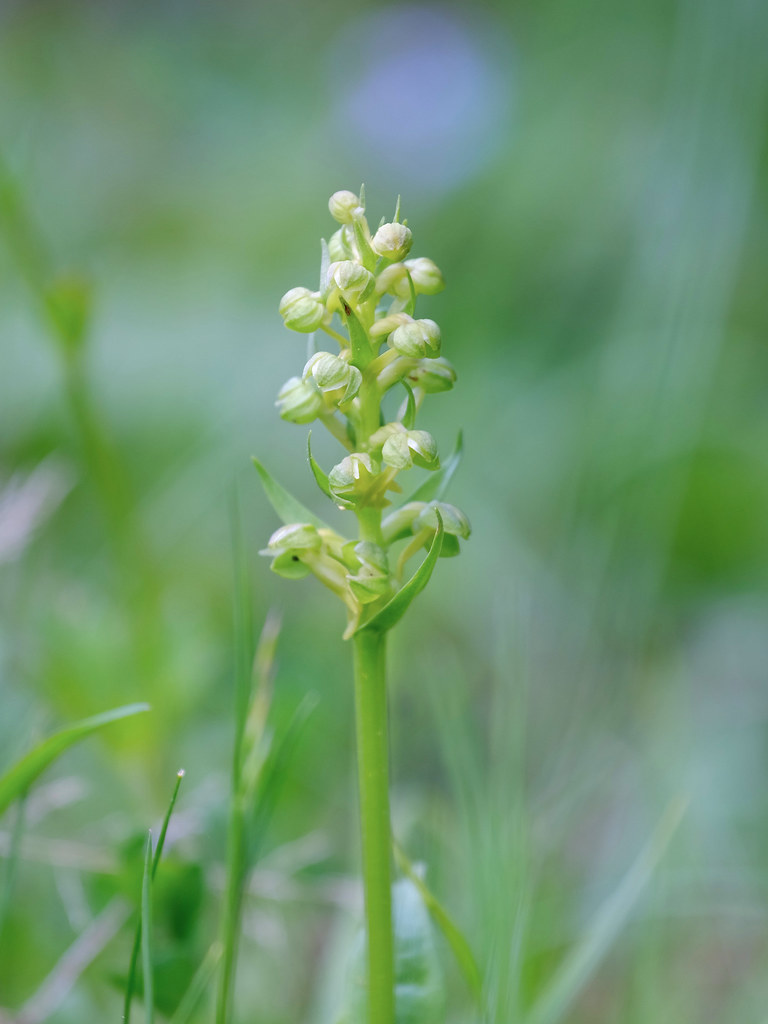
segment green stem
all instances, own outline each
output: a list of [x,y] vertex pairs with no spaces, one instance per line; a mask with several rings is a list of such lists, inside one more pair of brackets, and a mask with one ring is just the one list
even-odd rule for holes
[[364,630],[354,636],[354,664],[357,750],[361,822],[363,873],[367,935],[369,1024],[395,1024],[394,990],[394,952],[391,899],[391,836],[388,779],[388,750],[386,672],[386,634],[371,630]]

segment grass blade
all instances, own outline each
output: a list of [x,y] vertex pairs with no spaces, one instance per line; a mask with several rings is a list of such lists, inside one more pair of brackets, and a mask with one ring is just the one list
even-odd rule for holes
[[[129,1024],[133,995],[135,991],[135,986],[139,954],[141,949],[142,929],[142,917],[140,916],[136,926],[124,996],[123,1019],[124,1024]],[[175,786],[163,822],[152,862],[151,877],[154,880],[161,857],[170,820],[177,798],[181,783],[185,773],[183,769],[177,773]]]
[[440,903],[415,870],[402,849],[393,841],[394,856],[399,869],[418,889],[422,900],[431,917],[446,939],[463,974],[469,988],[477,1004],[481,1006],[482,996],[482,976],[469,944],[463,934]]
[[290,494],[284,487],[276,481],[256,457],[252,457],[252,461],[260,477],[266,495],[273,508],[283,523],[287,525],[295,523],[310,523],[318,528],[328,528],[324,522]]
[[678,799],[669,805],[653,834],[614,892],[597,914],[591,927],[563,963],[549,986],[526,1019],[526,1024],[559,1024],[592,975],[620,931],[666,850],[683,816],[686,804]]
[[146,1024],[154,1024],[154,999],[152,961],[152,890],[153,860],[152,835],[150,830],[147,841],[142,888],[141,909],[143,990]]
[[356,633],[369,629],[384,632],[390,629],[398,622],[414,599],[424,588],[428,583],[440,553],[443,536],[443,525],[438,511],[438,527],[428,553],[426,557],[413,575],[384,607],[369,620],[357,628]]
[[178,1005],[171,1019],[169,1024],[187,1024],[204,994],[209,987],[212,981],[222,956],[222,948],[221,943],[217,941],[211,945],[205,957],[196,971],[187,990]]
[[71,746],[106,725],[118,720],[149,710],[149,704],[137,703],[111,710],[83,720],[56,733],[46,739],[12,766],[0,779],[0,816],[12,802],[24,794],[30,786],[48,766]]

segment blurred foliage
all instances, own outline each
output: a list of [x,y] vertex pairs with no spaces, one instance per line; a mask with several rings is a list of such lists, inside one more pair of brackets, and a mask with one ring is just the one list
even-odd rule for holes
[[[277,581],[255,555],[276,525],[249,459],[258,454],[303,502],[332,517],[306,471],[306,435],[277,420],[273,399],[295,363],[297,340],[282,329],[276,303],[289,286],[316,281],[312,245],[333,227],[323,207],[331,191],[365,184],[370,210],[390,213],[395,196],[449,285],[422,313],[438,320],[460,380],[451,408],[426,424],[448,453],[462,406],[467,452],[448,497],[469,512],[475,530],[462,560],[445,560],[391,652],[395,834],[469,938],[485,973],[487,996],[498,1024],[524,1019],[646,841],[670,798],[687,797],[689,813],[637,911],[570,1008],[569,1021],[697,1024],[764,1017],[768,854],[768,484],[768,308],[762,295],[768,270],[768,8],[752,0],[485,4],[218,4],[8,0],[0,13],[0,772],[50,730],[116,705],[146,699],[154,711],[67,753],[28,799],[19,865],[0,947],[0,1008],[18,1010],[110,900],[138,901],[141,853],[132,843],[161,812],[173,774],[183,765],[188,775],[158,877],[157,945],[169,969],[157,983],[170,1010],[212,939],[221,892],[234,694],[231,543],[228,510],[234,488],[242,502],[257,625],[273,605],[285,606],[274,701],[275,729],[284,728],[308,689],[322,696],[290,765],[246,906],[237,1001],[243,1021],[327,1023],[338,1013],[356,908],[357,844],[349,668],[337,611],[316,588]],[[123,928],[95,955],[51,1019],[60,1024],[116,1019],[132,934]],[[468,995],[443,943],[450,1022],[469,1020]],[[333,464],[332,445],[312,436],[320,464]],[[8,856],[13,820],[0,822],[0,854]],[[211,1020],[205,999],[195,1020]]]

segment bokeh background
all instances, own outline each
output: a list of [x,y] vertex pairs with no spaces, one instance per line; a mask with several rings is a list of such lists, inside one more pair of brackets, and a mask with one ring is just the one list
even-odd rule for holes
[[[245,917],[237,1017],[258,1024],[333,1021],[358,908],[351,676],[340,611],[315,584],[280,581],[256,554],[277,524],[248,459],[255,453],[306,503],[324,507],[305,466],[305,431],[277,419],[273,396],[305,360],[304,338],[283,330],[276,303],[287,288],[317,281],[320,238],[333,232],[326,197],[365,181],[371,221],[390,215],[399,192],[420,254],[436,260],[449,285],[421,311],[438,320],[459,387],[426,403],[424,421],[446,454],[464,426],[466,455],[448,498],[468,511],[474,532],[460,559],[446,560],[393,641],[391,693],[394,829],[470,940],[485,973],[489,1021],[525,1021],[584,934],[588,935],[670,804],[687,808],[648,884],[613,919],[569,1003],[547,1021],[650,1023],[766,1022],[768,931],[768,404],[768,163],[768,8],[757,0],[474,4],[3,1],[0,14],[0,752],[5,766],[53,727],[118,704],[147,699],[154,708],[68,754],[33,793],[0,950],[0,1007],[63,1024],[117,1019],[131,933],[120,917],[136,901],[142,831],[163,815],[177,767],[188,770],[170,843],[158,929],[163,1008],[170,1013],[216,932],[233,724],[232,505],[239,504],[258,624],[273,606],[284,612],[272,718],[286,722],[308,690],[320,699],[290,762]],[[70,295],[90,294],[92,311],[82,358],[65,357],[39,295],[52,282]],[[29,1004],[65,950],[96,920],[106,922],[103,948],[62,998]],[[460,975],[441,944],[451,1024],[474,1019]],[[10,850],[11,813],[0,824],[0,855]]]

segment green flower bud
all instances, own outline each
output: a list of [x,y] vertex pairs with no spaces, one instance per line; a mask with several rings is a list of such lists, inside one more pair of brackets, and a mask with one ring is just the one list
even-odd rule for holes
[[436,511],[439,511],[445,533],[466,539],[470,536],[471,530],[469,521],[463,512],[455,506],[444,502],[432,501],[423,509],[413,522],[412,527],[414,534],[420,529],[438,530],[438,523]]
[[333,495],[341,502],[346,505],[362,504],[367,499],[371,497],[379,482],[379,474],[378,470],[367,453],[353,453],[344,459],[330,471],[328,479],[330,489]]
[[313,381],[317,388],[326,395],[334,403],[341,403],[351,400],[358,392],[362,379],[362,375],[359,369],[338,356],[325,352],[316,352],[304,367],[302,378],[305,382]]
[[352,223],[356,216],[362,214],[364,211],[359,198],[355,193],[347,190],[342,190],[335,192],[330,198],[328,204],[330,213],[335,220],[342,224],[347,224]]
[[353,254],[348,245],[345,236],[345,232],[343,228],[339,228],[330,238],[328,242],[328,248],[330,260],[337,262],[348,260]]
[[319,293],[313,292],[306,288],[296,287],[285,293],[280,302],[279,311],[284,320],[285,326],[298,332],[309,333],[315,331],[321,324],[326,312],[324,305],[320,300]]
[[390,579],[386,552],[379,546],[370,542],[362,541],[354,546],[354,557],[358,567],[356,574],[347,576],[347,581],[353,594],[361,604],[369,603],[387,594],[390,589]]
[[378,274],[376,280],[376,293],[381,294],[388,293],[406,299],[410,294],[405,263],[397,262],[386,266]]
[[412,387],[418,387],[428,394],[437,393],[450,390],[453,386],[457,377],[454,367],[443,357],[423,359],[407,373],[407,379]]
[[430,433],[422,430],[407,430],[403,428],[392,432],[382,446],[382,458],[385,464],[396,469],[405,469],[415,465],[419,467],[434,470],[439,467],[439,461],[436,442]]
[[273,557],[272,570],[285,578],[301,578],[309,574],[311,570],[302,559],[313,552],[319,552],[322,547],[322,540],[316,528],[310,524],[289,524],[278,529],[270,538],[267,548],[259,552],[261,555]]
[[413,318],[406,313],[402,312],[385,316],[374,322],[370,329],[370,336],[374,339],[380,339],[385,337],[394,331],[400,326],[414,323]]
[[[433,295],[443,291],[445,284],[441,271],[431,259],[423,257],[406,260],[404,265],[410,274],[417,294]],[[407,280],[405,278],[405,293],[399,293],[402,297],[407,297],[409,292]]]
[[360,264],[352,260],[341,260],[330,264],[329,271],[329,286],[337,288],[348,302],[363,302],[370,294],[374,288],[375,282],[373,275]]
[[313,381],[305,381],[297,377],[292,377],[283,386],[278,394],[276,403],[281,417],[289,422],[300,424],[313,422],[324,408],[324,403],[322,395]]
[[434,321],[427,319],[423,319],[404,324],[396,329],[388,339],[388,344],[402,355],[413,358],[432,357],[438,356],[440,352],[441,338],[440,329]]
[[378,229],[373,237],[371,244],[372,249],[380,256],[393,261],[400,261],[409,253],[412,243],[412,233],[405,225],[398,223],[385,223]]
[[412,527],[415,520],[427,506],[424,502],[415,501],[406,504],[390,513],[382,519],[382,531],[385,542],[389,544],[413,532]]
[[372,450],[376,450],[381,449],[385,442],[395,433],[403,433],[406,429],[401,422],[390,422],[377,429],[370,437],[369,442]]

